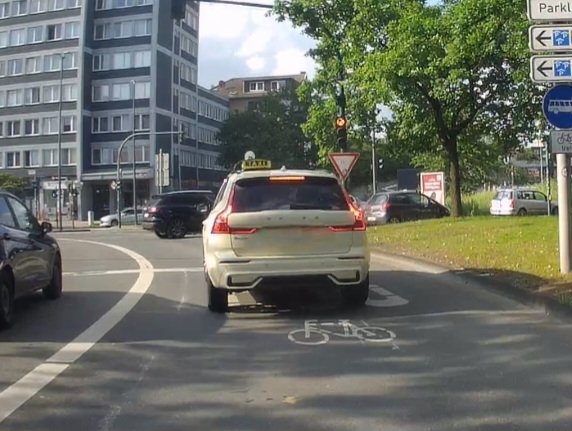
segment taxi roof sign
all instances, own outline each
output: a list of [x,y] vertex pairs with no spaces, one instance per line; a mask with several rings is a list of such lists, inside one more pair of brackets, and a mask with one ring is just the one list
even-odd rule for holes
[[271,161],[269,160],[257,159],[248,159],[250,160],[246,160],[242,161],[242,167],[243,171],[252,170],[271,169]]

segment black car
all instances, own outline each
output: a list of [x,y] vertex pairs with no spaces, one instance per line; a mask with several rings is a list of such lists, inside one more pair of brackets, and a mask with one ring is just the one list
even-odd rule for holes
[[42,290],[45,297],[49,299],[56,299],[60,297],[62,292],[62,266],[60,249],[55,239],[46,234],[52,230],[51,224],[45,222],[40,224],[24,204],[14,196],[0,190],[0,330],[12,325],[15,299],[31,292]]
[[389,192],[377,193],[370,198],[365,206],[365,210],[368,224],[373,225],[389,223],[395,223],[415,220],[446,217],[450,215],[449,209],[432,199],[422,194],[412,191],[397,191],[395,192]]
[[210,191],[189,190],[189,191],[170,192],[155,196],[144,211],[142,229],[153,230],[159,238],[182,238],[188,233],[194,233],[201,232],[202,228],[202,222],[210,211],[215,197],[214,193]]

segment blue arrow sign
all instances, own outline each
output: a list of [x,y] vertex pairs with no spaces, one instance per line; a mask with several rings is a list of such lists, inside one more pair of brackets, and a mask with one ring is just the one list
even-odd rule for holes
[[549,90],[544,97],[543,106],[543,112],[548,122],[553,126],[560,129],[572,129],[572,85],[557,85]]

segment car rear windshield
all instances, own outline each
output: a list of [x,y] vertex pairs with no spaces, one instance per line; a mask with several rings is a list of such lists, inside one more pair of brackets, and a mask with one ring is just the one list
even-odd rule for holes
[[369,203],[372,205],[378,205],[383,203],[388,200],[388,195],[386,194],[379,194],[371,197]]
[[333,211],[350,210],[341,187],[335,179],[324,177],[306,177],[302,180],[275,181],[267,177],[261,178],[245,179],[237,182],[234,187],[233,212],[255,212],[273,210],[329,210]]
[[508,191],[504,190],[505,191],[498,191],[495,197],[496,200],[508,199],[512,199],[512,191]]

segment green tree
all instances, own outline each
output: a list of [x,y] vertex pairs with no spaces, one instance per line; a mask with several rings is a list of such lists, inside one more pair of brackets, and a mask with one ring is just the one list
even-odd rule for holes
[[307,120],[308,106],[299,99],[294,91],[287,90],[261,98],[256,109],[250,109],[244,112],[232,114],[223,125],[218,136],[221,142],[221,152],[220,161],[225,167],[230,168],[238,161],[242,160],[246,151],[253,151],[257,158],[272,160],[274,165],[285,165],[290,168],[306,168],[315,164],[316,160],[316,148],[310,145],[302,130],[302,126]]
[[22,179],[13,175],[4,173],[0,173],[0,189],[17,195],[21,195],[26,185],[25,181]]

